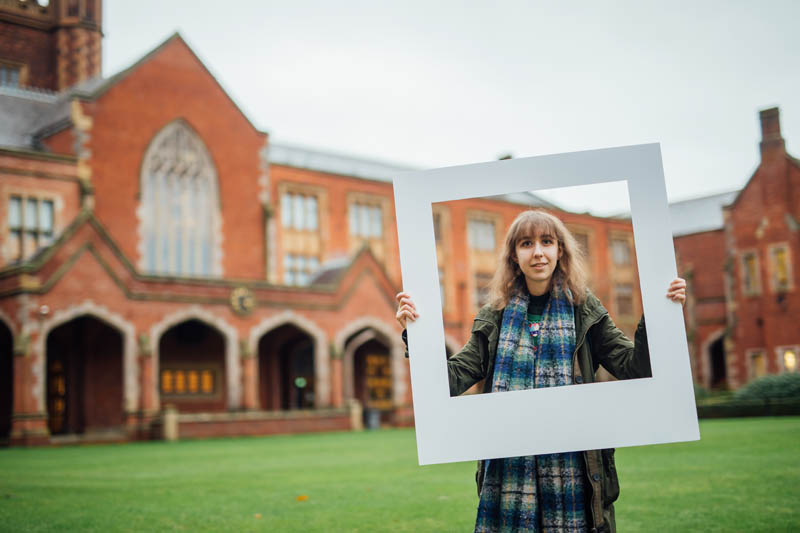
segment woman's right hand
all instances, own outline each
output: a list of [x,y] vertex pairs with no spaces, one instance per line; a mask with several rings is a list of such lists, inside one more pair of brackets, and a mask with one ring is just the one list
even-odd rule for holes
[[396,299],[398,303],[398,309],[396,315],[396,319],[401,326],[406,330],[407,320],[415,321],[419,316],[419,315],[411,298],[406,292],[401,292],[396,295]]

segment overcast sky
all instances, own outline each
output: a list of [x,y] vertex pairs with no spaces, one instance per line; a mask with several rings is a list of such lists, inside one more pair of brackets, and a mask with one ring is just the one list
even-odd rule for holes
[[[742,187],[758,164],[758,110],[778,105],[788,150],[800,144],[800,1],[641,2],[573,2],[319,1],[106,0],[104,4],[104,75],[110,75],[130,65],[177,30],[256,125],[271,134],[272,140],[425,168],[484,162],[507,153],[519,157],[651,142],[661,142],[669,200],[674,201]],[[569,207],[605,214],[619,212],[626,204],[614,196],[593,197],[571,201]]]

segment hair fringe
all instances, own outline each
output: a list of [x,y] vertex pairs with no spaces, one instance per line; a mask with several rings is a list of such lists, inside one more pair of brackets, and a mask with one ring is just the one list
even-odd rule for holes
[[551,233],[557,240],[562,253],[553,275],[562,279],[568,290],[567,295],[573,305],[581,304],[586,297],[587,287],[587,274],[585,254],[571,233],[560,219],[545,211],[536,209],[525,211],[519,214],[509,227],[504,240],[504,246],[500,256],[498,266],[489,285],[489,305],[496,310],[504,309],[516,291],[526,287],[524,276],[514,258],[518,238],[523,232],[532,231],[536,234]]

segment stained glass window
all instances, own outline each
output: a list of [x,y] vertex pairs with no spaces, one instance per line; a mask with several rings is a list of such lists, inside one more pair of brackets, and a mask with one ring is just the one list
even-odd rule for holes
[[142,211],[144,268],[152,273],[163,274],[211,276],[221,274],[219,240],[216,231],[220,224],[219,198],[216,172],[208,152],[200,138],[181,120],[168,125],[157,134],[144,158],[142,181]]

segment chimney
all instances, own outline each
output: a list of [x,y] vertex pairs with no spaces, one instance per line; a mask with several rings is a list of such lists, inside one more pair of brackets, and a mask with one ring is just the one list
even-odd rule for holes
[[57,1],[52,2],[57,10],[58,18],[54,34],[54,42],[56,50],[56,89],[62,90],[88,79],[101,75],[102,35],[101,20],[102,0],[79,0]]
[[762,134],[762,139],[760,145],[762,155],[768,151],[778,150],[784,153],[785,149],[784,140],[781,135],[780,124],[780,115],[779,108],[776,107],[759,111]]

